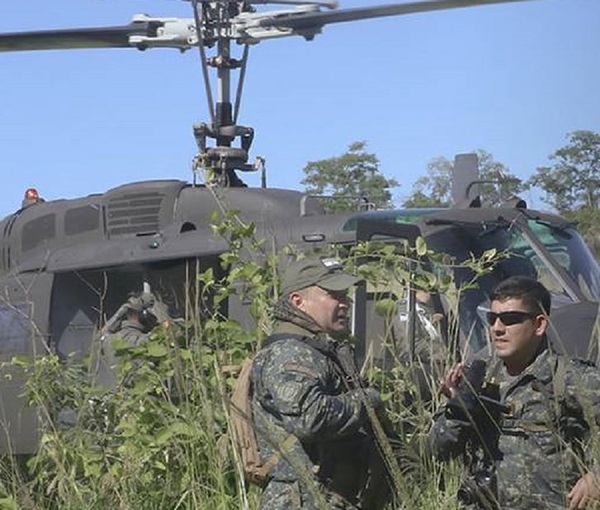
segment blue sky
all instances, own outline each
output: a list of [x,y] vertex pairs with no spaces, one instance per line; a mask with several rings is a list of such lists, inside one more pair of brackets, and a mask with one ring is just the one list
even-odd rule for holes
[[[379,155],[382,173],[402,183],[394,192],[398,204],[410,194],[414,180],[425,174],[429,160],[479,148],[489,151],[519,177],[527,178],[537,166],[548,164],[548,155],[566,143],[566,134],[579,128],[600,132],[600,0],[539,0],[331,25],[311,43],[296,37],[263,42],[252,48],[239,122],[257,130],[251,155],[266,157],[269,186],[301,189],[302,169],[307,162],[341,154],[353,140],[367,140],[369,150]],[[163,178],[191,180],[191,162],[196,150],[191,125],[209,119],[197,51],[153,50],[144,52],[117,49],[0,53],[0,160],[2,180],[0,210],[2,217],[19,207],[25,188],[34,187],[48,200],[98,193],[127,182]],[[0,31],[127,24],[136,12],[159,16],[192,16],[190,3],[175,0],[1,0],[0,5]],[[385,1],[349,0],[339,2],[345,8],[379,4]],[[247,184],[259,185],[259,175],[245,174]],[[547,207],[533,195],[534,206]]]

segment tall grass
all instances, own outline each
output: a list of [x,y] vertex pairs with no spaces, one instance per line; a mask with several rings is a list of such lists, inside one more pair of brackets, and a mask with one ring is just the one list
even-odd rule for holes
[[55,357],[35,360],[28,386],[28,394],[43,416],[44,427],[39,453],[28,460],[21,477],[16,476],[17,471],[9,466],[5,469],[4,490],[21,508],[94,509],[243,508],[245,500],[253,498],[246,495],[238,474],[218,440],[227,428],[223,402],[227,382],[219,376],[219,366],[232,363],[226,352],[218,352],[199,341],[181,346],[181,338],[165,331],[157,331],[146,345],[134,348],[119,347],[121,359],[117,387],[109,391],[94,387],[87,372],[76,365],[65,366]]
[[[67,367],[55,357],[39,358],[32,367],[27,391],[31,402],[37,406],[43,419],[43,432],[38,454],[27,459],[4,458],[0,475],[0,508],[41,509],[254,509],[260,489],[246,484],[228,436],[228,391],[233,378],[223,374],[223,368],[241,362],[242,350],[215,349],[212,345],[238,344],[246,334],[230,323],[223,323],[223,328],[213,328],[210,336],[181,345],[181,336],[158,330],[147,344],[134,348],[119,347],[121,359],[117,387],[110,391],[94,388],[84,368],[73,364]],[[416,455],[411,470],[413,479],[401,481],[404,494],[397,494],[395,508],[453,509],[455,475],[447,468],[421,459]],[[401,405],[393,405],[392,416],[405,421],[407,412]],[[411,411],[412,418],[426,423],[430,414],[416,415]],[[406,382],[389,378],[384,384],[406,386]],[[418,472],[418,485],[413,481]],[[446,487],[442,491],[442,477]],[[413,426],[410,433],[416,437]]]
[[[228,271],[224,279],[217,282],[211,270],[195,275],[195,290],[189,300],[186,323],[155,330],[147,344],[132,348],[118,342],[114,345],[119,361],[116,386],[110,389],[98,387],[85,363],[65,363],[54,356],[39,357],[32,361],[14,360],[28,373],[27,400],[38,410],[42,426],[39,452],[29,458],[6,457],[0,460],[0,509],[119,509],[189,509],[232,510],[256,508],[260,489],[247,484],[229,433],[230,419],[229,393],[235,378],[235,367],[254,352],[270,329],[269,305],[276,296],[277,260],[273,253],[265,253],[261,243],[251,245],[250,253],[263,252],[259,258],[242,257],[245,241],[255,234],[251,225],[236,226],[234,219],[219,222],[220,233],[228,237],[233,249],[222,257]],[[459,464],[438,464],[427,455],[423,439],[431,425],[434,410],[439,404],[435,376],[428,378],[431,397],[425,399],[415,386],[414,373],[428,369],[416,362],[410,364],[394,351],[394,341],[386,336],[383,341],[393,358],[392,369],[382,370],[373,365],[366,375],[383,394],[393,430],[402,443],[400,464],[396,464],[398,450],[384,437],[377,437],[394,478],[395,495],[389,509],[451,510],[457,508],[456,495],[463,471]],[[431,276],[417,264],[427,248],[420,244],[414,257],[401,256],[388,246],[377,253],[364,245],[354,257],[367,257],[370,262],[361,269],[375,287],[415,286],[451,295],[455,311],[461,293],[446,276]],[[246,297],[257,325],[249,331],[218,313],[207,314],[207,302],[214,311],[234,293]],[[473,262],[480,272],[494,262],[489,255],[482,263]],[[442,372],[454,361],[450,355],[440,360]],[[373,430],[383,436],[375,420]],[[449,331],[455,331],[455,324],[448,324]],[[386,315],[390,303],[382,308]]]

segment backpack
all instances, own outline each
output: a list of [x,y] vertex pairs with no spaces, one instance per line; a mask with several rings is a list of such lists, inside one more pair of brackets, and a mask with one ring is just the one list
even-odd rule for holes
[[252,421],[252,399],[250,375],[252,368],[253,359],[251,358],[245,361],[234,385],[231,401],[231,425],[234,444],[238,451],[246,480],[264,488],[268,480],[268,474],[271,468],[275,465],[276,461],[272,464],[262,462],[255,431]]
[[[252,369],[253,358],[244,360],[239,374],[234,384],[230,402],[231,406],[231,426],[233,443],[240,457],[245,478],[249,482],[264,488],[269,480],[269,474],[279,461],[282,453],[286,453],[297,440],[292,434],[288,435],[280,446],[280,450],[272,455],[266,460],[261,457],[253,421],[252,404],[252,387],[250,377]],[[288,334],[277,334],[269,336],[262,345],[267,346],[283,338],[306,338],[300,335]]]

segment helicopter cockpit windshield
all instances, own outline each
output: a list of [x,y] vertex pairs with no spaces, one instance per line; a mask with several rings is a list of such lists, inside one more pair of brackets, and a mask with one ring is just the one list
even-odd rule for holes
[[[564,269],[577,285],[587,300],[596,301],[600,300],[600,269],[596,260],[582,237],[573,225],[555,226],[545,222],[531,219],[527,223],[527,227],[546,249],[548,253],[557,264]],[[537,255],[533,255],[532,261],[542,270],[544,266]]]
[[[494,286],[509,276],[522,275],[534,278],[543,283],[551,292],[553,309],[585,300],[600,300],[600,268],[579,233],[569,224],[558,225],[535,218],[520,217],[517,221],[498,220],[491,222],[450,222],[426,236],[428,248],[446,253],[459,262],[481,256],[486,250],[493,249],[507,254],[486,276],[478,278],[476,287],[467,289],[460,294],[459,323],[463,338],[462,345],[473,353],[486,346],[486,329],[487,330],[482,312],[489,306],[489,295]],[[459,288],[474,279],[473,270],[460,266],[451,269],[456,284]]]

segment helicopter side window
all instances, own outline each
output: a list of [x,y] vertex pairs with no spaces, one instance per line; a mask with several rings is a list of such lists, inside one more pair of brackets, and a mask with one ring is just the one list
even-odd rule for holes
[[[449,272],[452,277],[457,289],[462,289],[454,295],[441,296],[448,312],[458,309],[459,313],[458,317],[449,319],[458,321],[459,330],[458,347],[464,356],[479,351],[486,343],[485,333],[486,329],[485,324],[477,314],[477,306],[486,300],[489,287],[494,285],[498,279],[495,274],[489,275],[478,280],[475,289],[470,285],[474,278],[474,273],[470,268],[451,265],[447,267],[435,266],[433,270],[441,276]],[[465,226],[457,227],[453,226],[441,230],[427,237],[427,245],[435,251],[447,254],[454,262],[459,263],[481,256],[487,248],[485,244],[487,238],[479,235],[479,226],[472,228]]]
[[23,252],[30,250],[35,248],[47,240],[52,239],[56,236],[56,214],[48,214],[34,219],[26,223],[23,227],[22,231],[21,248]]
[[537,254],[531,254],[531,261],[537,269],[538,275],[538,281],[544,285],[548,290],[550,292],[554,294],[563,294],[564,290],[562,285],[555,277],[550,270]]
[[33,332],[32,327],[31,310],[32,308],[30,303],[24,303],[20,304],[7,306],[0,306],[0,355],[7,355],[12,356],[16,354],[24,354],[28,352],[28,346],[31,342]]
[[85,232],[98,230],[100,227],[100,209],[95,203],[81,207],[73,208],[66,211],[64,219],[64,226],[65,234],[69,236]]
[[[379,259],[375,256],[370,257],[369,263],[374,263],[373,277],[367,279],[366,292],[366,329],[365,362],[374,364],[382,368],[395,366],[399,363],[407,363],[412,359],[418,359],[420,363],[431,364],[447,360],[447,349],[444,335],[441,330],[443,314],[440,308],[438,296],[414,287],[408,275],[414,275],[422,270],[421,264],[409,257],[409,246],[406,239],[381,236],[374,236],[375,239],[385,239],[386,247],[392,243],[395,247],[395,253],[401,257],[395,260]],[[427,272],[431,269],[427,265],[423,269]]]

